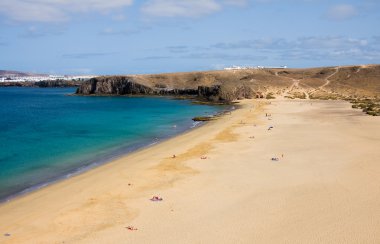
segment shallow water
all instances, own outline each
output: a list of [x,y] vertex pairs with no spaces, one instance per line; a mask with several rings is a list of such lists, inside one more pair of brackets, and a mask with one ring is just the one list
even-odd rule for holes
[[192,117],[213,114],[225,108],[215,106],[193,105],[189,101],[155,97],[93,97],[65,96],[74,92],[75,88],[0,88],[0,199],[3,200],[15,194],[35,188],[44,184],[86,169],[120,155],[159,141],[182,132],[194,126]]

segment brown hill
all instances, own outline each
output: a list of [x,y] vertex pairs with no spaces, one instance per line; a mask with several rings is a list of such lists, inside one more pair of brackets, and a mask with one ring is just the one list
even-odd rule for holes
[[24,77],[31,76],[48,76],[45,74],[39,74],[24,72],[17,71],[5,70],[0,70],[0,77],[20,77],[20,76]]
[[375,99],[380,97],[380,65],[367,65],[363,66],[352,66],[326,67],[302,69],[258,69],[191,72],[121,76],[106,76],[94,78],[86,82],[77,90],[77,94],[89,95],[93,94],[102,95],[117,95],[136,94],[159,95],[197,95],[201,98],[214,101],[230,101],[243,98],[274,96],[280,96],[292,98],[305,98],[324,99],[329,98],[334,99],[367,98]]

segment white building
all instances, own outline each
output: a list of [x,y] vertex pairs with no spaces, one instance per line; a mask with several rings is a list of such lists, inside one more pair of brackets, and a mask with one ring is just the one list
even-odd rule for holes
[[90,79],[95,77],[97,76],[89,75],[70,76],[54,75],[50,75],[48,76],[20,76],[4,77],[0,77],[0,82],[34,82],[45,81],[64,80],[68,81],[73,80],[85,80]]
[[263,66],[253,66],[255,67],[249,66],[240,66],[232,65],[234,66],[224,68],[224,70],[239,70],[256,69],[285,69],[288,67],[286,66],[271,66],[267,67]]

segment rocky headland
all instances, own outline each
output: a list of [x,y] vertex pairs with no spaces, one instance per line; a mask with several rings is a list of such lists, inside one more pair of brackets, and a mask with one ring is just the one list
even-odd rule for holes
[[270,98],[283,97],[291,99],[340,99],[356,101],[369,100],[375,104],[375,110],[379,109],[380,89],[380,65],[363,65],[361,66],[344,66],[298,69],[257,69],[190,72],[143,75],[109,76],[102,76],[90,79],[77,88],[76,94],[81,95],[146,95],[179,96],[192,97],[202,101],[220,103],[228,103],[232,101],[248,98]]
[[365,66],[350,66],[297,69],[263,69],[233,70],[175,73],[144,75],[104,76],[93,78],[85,82],[77,89],[76,94],[83,95],[175,95],[179,96],[184,95],[196,96],[212,101],[229,101],[246,98],[264,98],[268,96],[285,96],[289,98],[312,98],[316,99],[327,98],[333,99],[348,98],[375,98],[380,96],[380,65],[369,65]]

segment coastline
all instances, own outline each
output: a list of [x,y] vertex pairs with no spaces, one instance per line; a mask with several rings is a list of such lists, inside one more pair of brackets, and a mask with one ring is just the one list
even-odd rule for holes
[[[192,117],[205,114],[212,115],[229,107],[195,106],[188,101],[176,101],[165,98],[119,98],[87,98],[79,97],[67,98],[65,94],[74,92],[74,89],[64,89],[48,88],[47,90],[36,88],[13,88],[9,89],[1,89],[2,98],[17,105],[17,101],[21,101],[19,105],[22,109],[13,109],[8,112],[6,108],[13,108],[6,102],[2,110],[3,114],[9,114],[2,121],[3,130],[1,134],[3,149],[0,154],[1,167],[0,192],[0,202],[8,201],[16,196],[24,194],[61,180],[114,159],[130,152],[176,135],[194,127]],[[50,105],[25,109],[39,99],[47,99]],[[145,112],[155,110],[152,119],[145,120]],[[151,109],[149,106],[134,104],[134,101],[139,101],[144,104],[151,102],[155,105]],[[161,110],[160,103],[172,105]],[[63,119],[55,119],[49,114],[57,114]],[[107,104],[112,104],[114,109],[107,109]],[[104,113],[97,103],[102,104]],[[139,115],[144,114],[141,121]],[[55,111],[57,107],[60,107],[59,111]],[[181,105],[187,108],[180,109]],[[124,103],[128,105],[126,110]],[[144,106],[141,110],[138,106]],[[18,95],[22,99],[17,99]]]
[[[380,156],[376,149],[379,145],[380,134],[374,130],[379,128],[378,118],[372,118],[350,108],[349,103],[326,101],[300,101],[274,100],[262,102],[244,100],[240,109],[195,129],[176,136],[163,142],[127,155],[83,173],[0,205],[0,230],[11,236],[0,236],[0,242],[11,243],[24,243],[32,241],[40,243],[103,243],[127,241],[134,243],[167,242],[179,243],[210,242],[226,243],[279,242],[323,242],[327,243],[364,241],[371,242],[379,241],[379,228],[380,218],[372,213],[379,213],[378,203],[380,194],[375,172],[379,170],[375,160]],[[148,200],[154,195],[163,196],[163,202],[155,203]],[[138,230],[134,232],[127,230],[125,226],[135,226]],[[271,162],[270,157],[280,157],[280,162]],[[274,114],[269,119],[265,113]],[[345,140],[352,144],[344,145]]]
[[[21,191],[12,194],[3,198],[0,198],[0,205],[2,204],[27,195],[51,185],[64,181],[76,176],[87,172],[103,165],[127,156],[130,154],[137,153],[142,150],[147,149],[157,144],[162,143],[166,141],[205,125],[207,123],[200,121],[193,121],[192,126],[185,125],[181,125],[176,127],[177,131],[173,134],[164,135],[159,138],[152,138],[152,140],[138,143],[127,146],[123,146],[118,148],[109,149],[109,152],[99,158],[92,159],[87,163],[77,168],[66,171],[64,174],[54,177],[48,180],[35,185],[33,185]],[[227,111],[231,111],[235,110],[236,106],[230,105],[230,108],[217,112],[211,116],[218,117]]]

